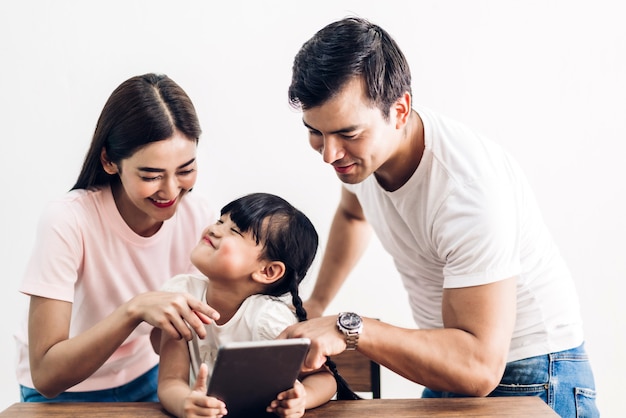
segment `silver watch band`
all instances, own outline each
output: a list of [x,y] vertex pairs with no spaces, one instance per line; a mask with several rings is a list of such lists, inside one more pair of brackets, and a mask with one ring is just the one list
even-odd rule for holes
[[355,350],[358,344],[359,336],[358,332],[353,334],[345,334],[346,338],[346,350]]

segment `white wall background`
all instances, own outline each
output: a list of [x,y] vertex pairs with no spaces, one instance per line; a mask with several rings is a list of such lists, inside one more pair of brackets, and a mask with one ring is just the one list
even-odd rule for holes
[[[0,182],[3,199],[0,230],[3,290],[0,295],[3,319],[0,336],[0,410],[19,400],[14,371],[14,345],[12,334],[27,299],[16,291],[33,241],[36,221],[46,201],[67,191],[74,182],[104,102],[115,87],[130,76],[152,71],[167,73],[189,93],[196,105],[204,131],[200,147],[201,175],[195,192],[210,195],[217,206],[248,191],[270,191],[284,196],[310,215],[324,241],[340,188],[334,174],[309,147],[299,114],[288,107],[286,96],[292,60],[302,43],[327,23],[354,13],[382,25],[396,38],[411,63],[414,79],[414,101],[470,124],[502,144],[522,163],[533,185],[547,221],[575,277],[580,294],[589,351],[596,374],[600,408],[605,416],[623,416],[621,397],[626,369],[626,314],[620,293],[626,275],[624,202],[626,119],[626,33],[619,1],[534,0],[522,2],[506,0],[404,1],[389,0],[292,2],[282,1],[90,1],[0,0]],[[374,240],[366,256],[329,310],[350,309],[400,325],[412,326],[404,292],[389,259]],[[387,372],[383,376],[383,397],[419,397],[419,387]],[[310,291],[312,279],[308,279],[305,291]]]

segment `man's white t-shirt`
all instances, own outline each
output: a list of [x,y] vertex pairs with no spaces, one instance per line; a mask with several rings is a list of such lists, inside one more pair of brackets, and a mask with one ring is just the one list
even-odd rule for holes
[[424,109],[417,109],[424,126],[425,150],[417,170],[402,188],[392,192],[384,191],[373,175],[356,185],[345,184],[346,189],[356,194],[365,214],[385,249],[391,254],[405,286],[415,321],[422,328],[443,328],[441,308],[443,289],[481,285],[517,276],[517,315],[508,360],[512,361],[571,348],[582,344],[583,334],[578,299],[572,278],[542,218],[533,194],[521,169],[500,146],[477,134],[461,124]]

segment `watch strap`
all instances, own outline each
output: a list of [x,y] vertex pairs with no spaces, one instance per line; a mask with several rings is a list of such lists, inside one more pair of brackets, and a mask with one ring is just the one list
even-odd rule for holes
[[345,333],[346,349],[347,350],[354,350],[357,348],[359,337],[359,333]]

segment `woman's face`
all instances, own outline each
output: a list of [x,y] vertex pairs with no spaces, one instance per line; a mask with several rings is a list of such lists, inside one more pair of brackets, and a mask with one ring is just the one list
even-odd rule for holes
[[194,186],[197,176],[197,163],[196,158],[197,144],[177,131],[173,136],[167,139],[151,143],[141,148],[131,156],[123,160],[119,164],[111,163],[103,163],[105,170],[110,174],[118,174],[120,179],[121,187],[114,187],[113,192],[118,210],[128,225],[138,234],[144,236],[153,235],[160,227],[162,222],[170,218],[174,215],[182,197]]

